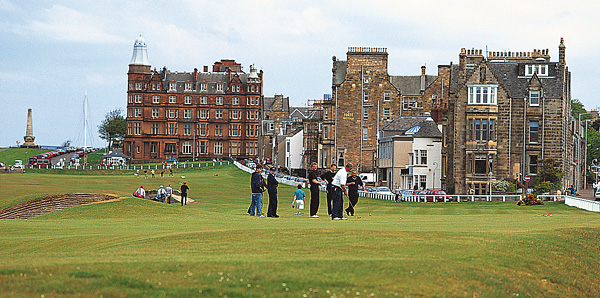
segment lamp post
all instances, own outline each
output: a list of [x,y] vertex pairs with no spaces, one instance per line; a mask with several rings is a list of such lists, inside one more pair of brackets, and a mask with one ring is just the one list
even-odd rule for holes
[[489,177],[490,183],[489,181],[490,187],[490,199],[491,201],[492,191],[493,185],[492,180],[493,174],[491,170],[489,173]]
[[587,172],[588,174],[587,167],[587,157],[588,137],[588,123],[589,121],[593,121],[593,119],[589,119],[585,120],[586,125],[585,128],[585,135],[584,162],[584,174],[585,172],[584,179],[584,189],[587,189]]
[[438,167],[438,163],[437,162],[433,162],[433,164],[435,167],[433,171],[433,190],[435,190],[435,182],[436,184],[435,175],[436,171]]
[[195,128],[193,131],[193,162],[195,162]]
[[[580,131],[581,125],[581,115],[590,114],[589,112],[585,112],[583,113],[579,113],[578,116],[578,126],[577,124],[578,138],[576,139],[580,140],[581,135]],[[581,159],[581,154],[580,142],[578,142],[577,146],[578,150],[577,167],[579,167]],[[581,172],[578,168],[577,172],[579,173],[577,176],[578,180],[577,187],[579,190],[580,186],[580,180]],[[584,178],[584,190],[585,188],[586,182],[585,175]],[[586,143],[587,145],[587,134],[586,136]],[[587,146],[586,146],[585,150],[587,153]],[[584,167],[584,169],[584,174],[586,171]],[[587,128],[586,130],[586,135],[587,133]],[[586,125],[587,127],[587,123],[586,121]]]

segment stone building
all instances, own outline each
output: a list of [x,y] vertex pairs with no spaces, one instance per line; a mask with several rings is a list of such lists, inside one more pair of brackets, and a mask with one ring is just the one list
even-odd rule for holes
[[[447,110],[441,117],[444,138],[442,182],[447,189],[456,193],[465,193],[469,186],[478,194],[489,194],[489,183],[501,179],[522,183],[526,174],[535,180],[541,159],[551,158],[560,163],[564,172],[563,186],[575,184],[580,165],[573,153],[582,145],[580,141],[574,139],[576,129],[571,116],[571,75],[565,60],[565,46],[562,38],[559,47],[559,57],[557,62],[550,61],[549,51],[536,49],[531,52],[493,52],[485,53],[478,49],[462,49],[459,58],[459,63],[449,68],[451,82]],[[533,182],[522,186],[533,186]]]
[[211,72],[206,65],[201,73],[196,69],[192,72],[172,72],[165,67],[160,71],[152,70],[148,61],[145,41],[141,36],[135,42],[133,55],[128,73],[127,108],[127,130],[124,142],[124,153],[132,157],[133,162],[161,161],[167,158],[189,159],[195,158],[216,158],[229,157],[240,158],[259,157],[258,136],[260,132],[259,120],[262,97],[263,73],[251,65],[249,74],[244,72],[241,65],[233,60],[223,60],[214,63]]
[[276,94],[272,97],[264,97],[262,101],[261,124],[261,135],[259,138],[259,142],[260,152],[259,157],[262,159],[270,159],[275,165],[277,162],[278,153],[277,152],[277,135],[287,135],[290,131],[290,114],[289,97],[285,97],[280,94]]

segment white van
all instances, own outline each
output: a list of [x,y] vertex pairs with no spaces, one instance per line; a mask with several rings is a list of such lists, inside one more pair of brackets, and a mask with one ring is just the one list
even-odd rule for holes
[[358,176],[363,182],[365,184],[369,183],[370,184],[374,184],[376,181],[375,177],[375,173],[360,173]]

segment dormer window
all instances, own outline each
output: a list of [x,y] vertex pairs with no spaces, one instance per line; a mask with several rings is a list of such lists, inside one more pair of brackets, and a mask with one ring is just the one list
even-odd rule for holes
[[223,91],[223,84],[222,83],[218,83],[217,86],[217,91]]
[[468,85],[468,103],[476,105],[497,105],[497,85]]
[[205,83],[201,83],[200,88],[201,90],[199,91],[206,91],[207,89],[207,84]]
[[176,83],[174,82],[170,82],[169,85],[169,91],[176,91]]
[[186,82],[185,84],[184,91],[192,91],[192,85],[193,84],[189,83]]
[[531,91],[529,92],[530,106],[539,106],[540,100],[540,91]]
[[532,65],[526,65],[525,68],[525,76],[533,76],[534,73],[537,73],[538,76],[548,76],[548,65],[542,64],[534,64]]

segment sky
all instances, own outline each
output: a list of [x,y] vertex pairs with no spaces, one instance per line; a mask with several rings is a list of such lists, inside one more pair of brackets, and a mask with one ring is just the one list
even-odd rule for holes
[[428,75],[437,75],[437,65],[457,62],[461,48],[473,48],[494,51],[531,51],[535,49],[549,49],[551,61],[557,61],[560,38],[565,39],[567,64],[572,74],[572,97],[580,100],[588,110],[600,106],[595,88],[600,82],[600,41],[598,37],[600,1],[484,1],[435,1],[431,0],[411,1],[396,0],[344,1],[224,0],[216,1],[56,1],[0,0],[0,147],[15,146],[17,141],[21,144],[26,131],[27,109],[33,108],[33,129],[36,145],[60,145],[68,140],[81,147],[84,142],[84,119],[83,104],[86,92],[88,101],[88,133],[87,144],[98,147],[105,146],[105,142],[97,137],[97,127],[109,111],[126,108],[127,70],[132,57],[134,41],[141,35],[146,39],[150,65],[159,69],[164,66],[173,71],[191,71],[224,59],[235,59],[247,72],[251,64],[264,71],[264,96],[288,95],[293,106],[305,106],[310,99],[320,99],[331,90],[332,55],[345,61],[348,47],[382,47],[388,50],[388,72],[392,75],[419,75],[421,66],[426,65]]

